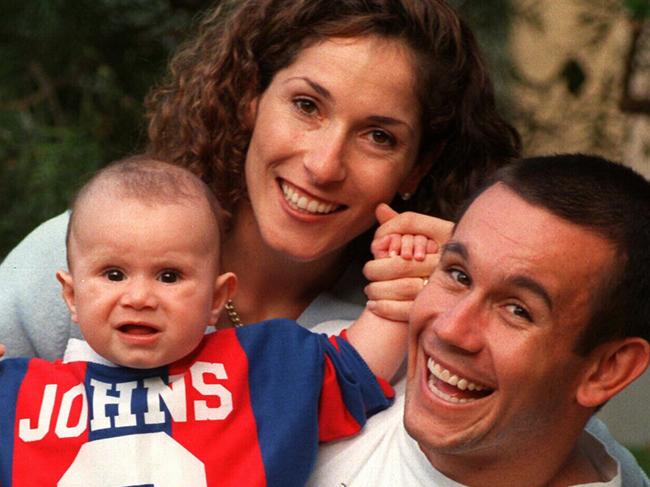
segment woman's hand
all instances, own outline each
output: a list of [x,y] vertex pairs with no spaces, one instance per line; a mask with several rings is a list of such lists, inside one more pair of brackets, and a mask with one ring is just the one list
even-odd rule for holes
[[364,290],[369,299],[368,306],[372,312],[384,318],[397,321],[408,321],[408,316],[413,300],[423,287],[438,261],[440,248],[450,237],[453,227],[452,223],[444,220],[412,212],[398,214],[387,205],[382,204],[377,207],[376,215],[380,225],[370,248],[375,258],[364,266],[364,275],[370,282]]

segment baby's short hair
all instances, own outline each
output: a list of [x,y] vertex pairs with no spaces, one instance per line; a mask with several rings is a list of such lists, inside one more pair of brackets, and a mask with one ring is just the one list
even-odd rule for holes
[[76,221],[76,211],[89,196],[98,191],[119,197],[135,199],[146,204],[168,204],[179,203],[185,200],[199,200],[204,198],[207,203],[214,218],[218,231],[220,241],[222,237],[222,229],[223,211],[220,204],[211,190],[200,178],[185,168],[156,159],[144,154],[132,156],[113,162],[96,172],[79,190],[74,197],[70,206],[70,216],[66,238],[66,245],[68,247],[71,233]]

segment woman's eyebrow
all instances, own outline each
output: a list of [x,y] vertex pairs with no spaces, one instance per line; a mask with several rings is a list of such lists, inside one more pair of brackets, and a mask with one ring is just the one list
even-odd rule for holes
[[320,84],[307,77],[302,77],[298,76],[296,77],[288,78],[285,83],[292,81],[299,80],[306,82],[310,87],[320,95],[325,98],[332,101],[333,99],[330,91],[326,88]]

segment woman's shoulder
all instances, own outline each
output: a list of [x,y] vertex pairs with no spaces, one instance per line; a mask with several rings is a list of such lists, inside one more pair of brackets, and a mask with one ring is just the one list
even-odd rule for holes
[[28,355],[52,359],[60,357],[72,330],[77,330],[73,326],[67,309],[61,297],[60,287],[56,279],[56,271],[66,268],[65,236],[67,231],[68,213],[66,212],[45,222],[34,230],[8,254],[0,266],[0,310],[0,343],[6,344],[8,356]]
[[69,216],[69,212],[65,212],[57,216],[46,221],[38,226],[30,233],[8,254],[1,267],[3,271],[12,270],[6,266],[7,262],[19,268],[24,264],[30,264],[23,259],[42,258],[49,260],[56,258],[60,259],[62,254],[65,261],[65,238]]

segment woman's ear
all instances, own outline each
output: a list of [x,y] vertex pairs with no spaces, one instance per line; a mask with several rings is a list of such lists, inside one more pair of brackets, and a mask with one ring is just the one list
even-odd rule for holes
[[211,315],[211,319],[210,323],[213,324],[217,323],[220,314],[226,302],[234,296],[237,284],[237,279],[235,274],[231,272],[226,272],[218,276],[215,282]]
[[65,302],[71,314],[71,319],[76,323],[78,323],[77,316],[75,301],[74,280],[70,273],[65,271],[58,271],[56,274],[57,280],[61,283],[62,287],[62,295]]
[[399,193],[403,195],[415,193],[419,184],[422,179],[429,171],[442,152],[445,146],[445,142],[442,142],[430,150],[422,154],[407,177],[402,183],[399,188]]
[[582,380],[578,388],[576,397],[579,404],[585,407],[596,407],[603,404],[624,389],[645,371],[650,361],[650,344],[645,340],[639,337],[629,337],[600,345],[590,355],[589,362]]
[[259,101],[259,96],[255,96],[250,102],[247,107],[245,118],[245,123],[248,130],[252,131],[255,125],[255,123]]

